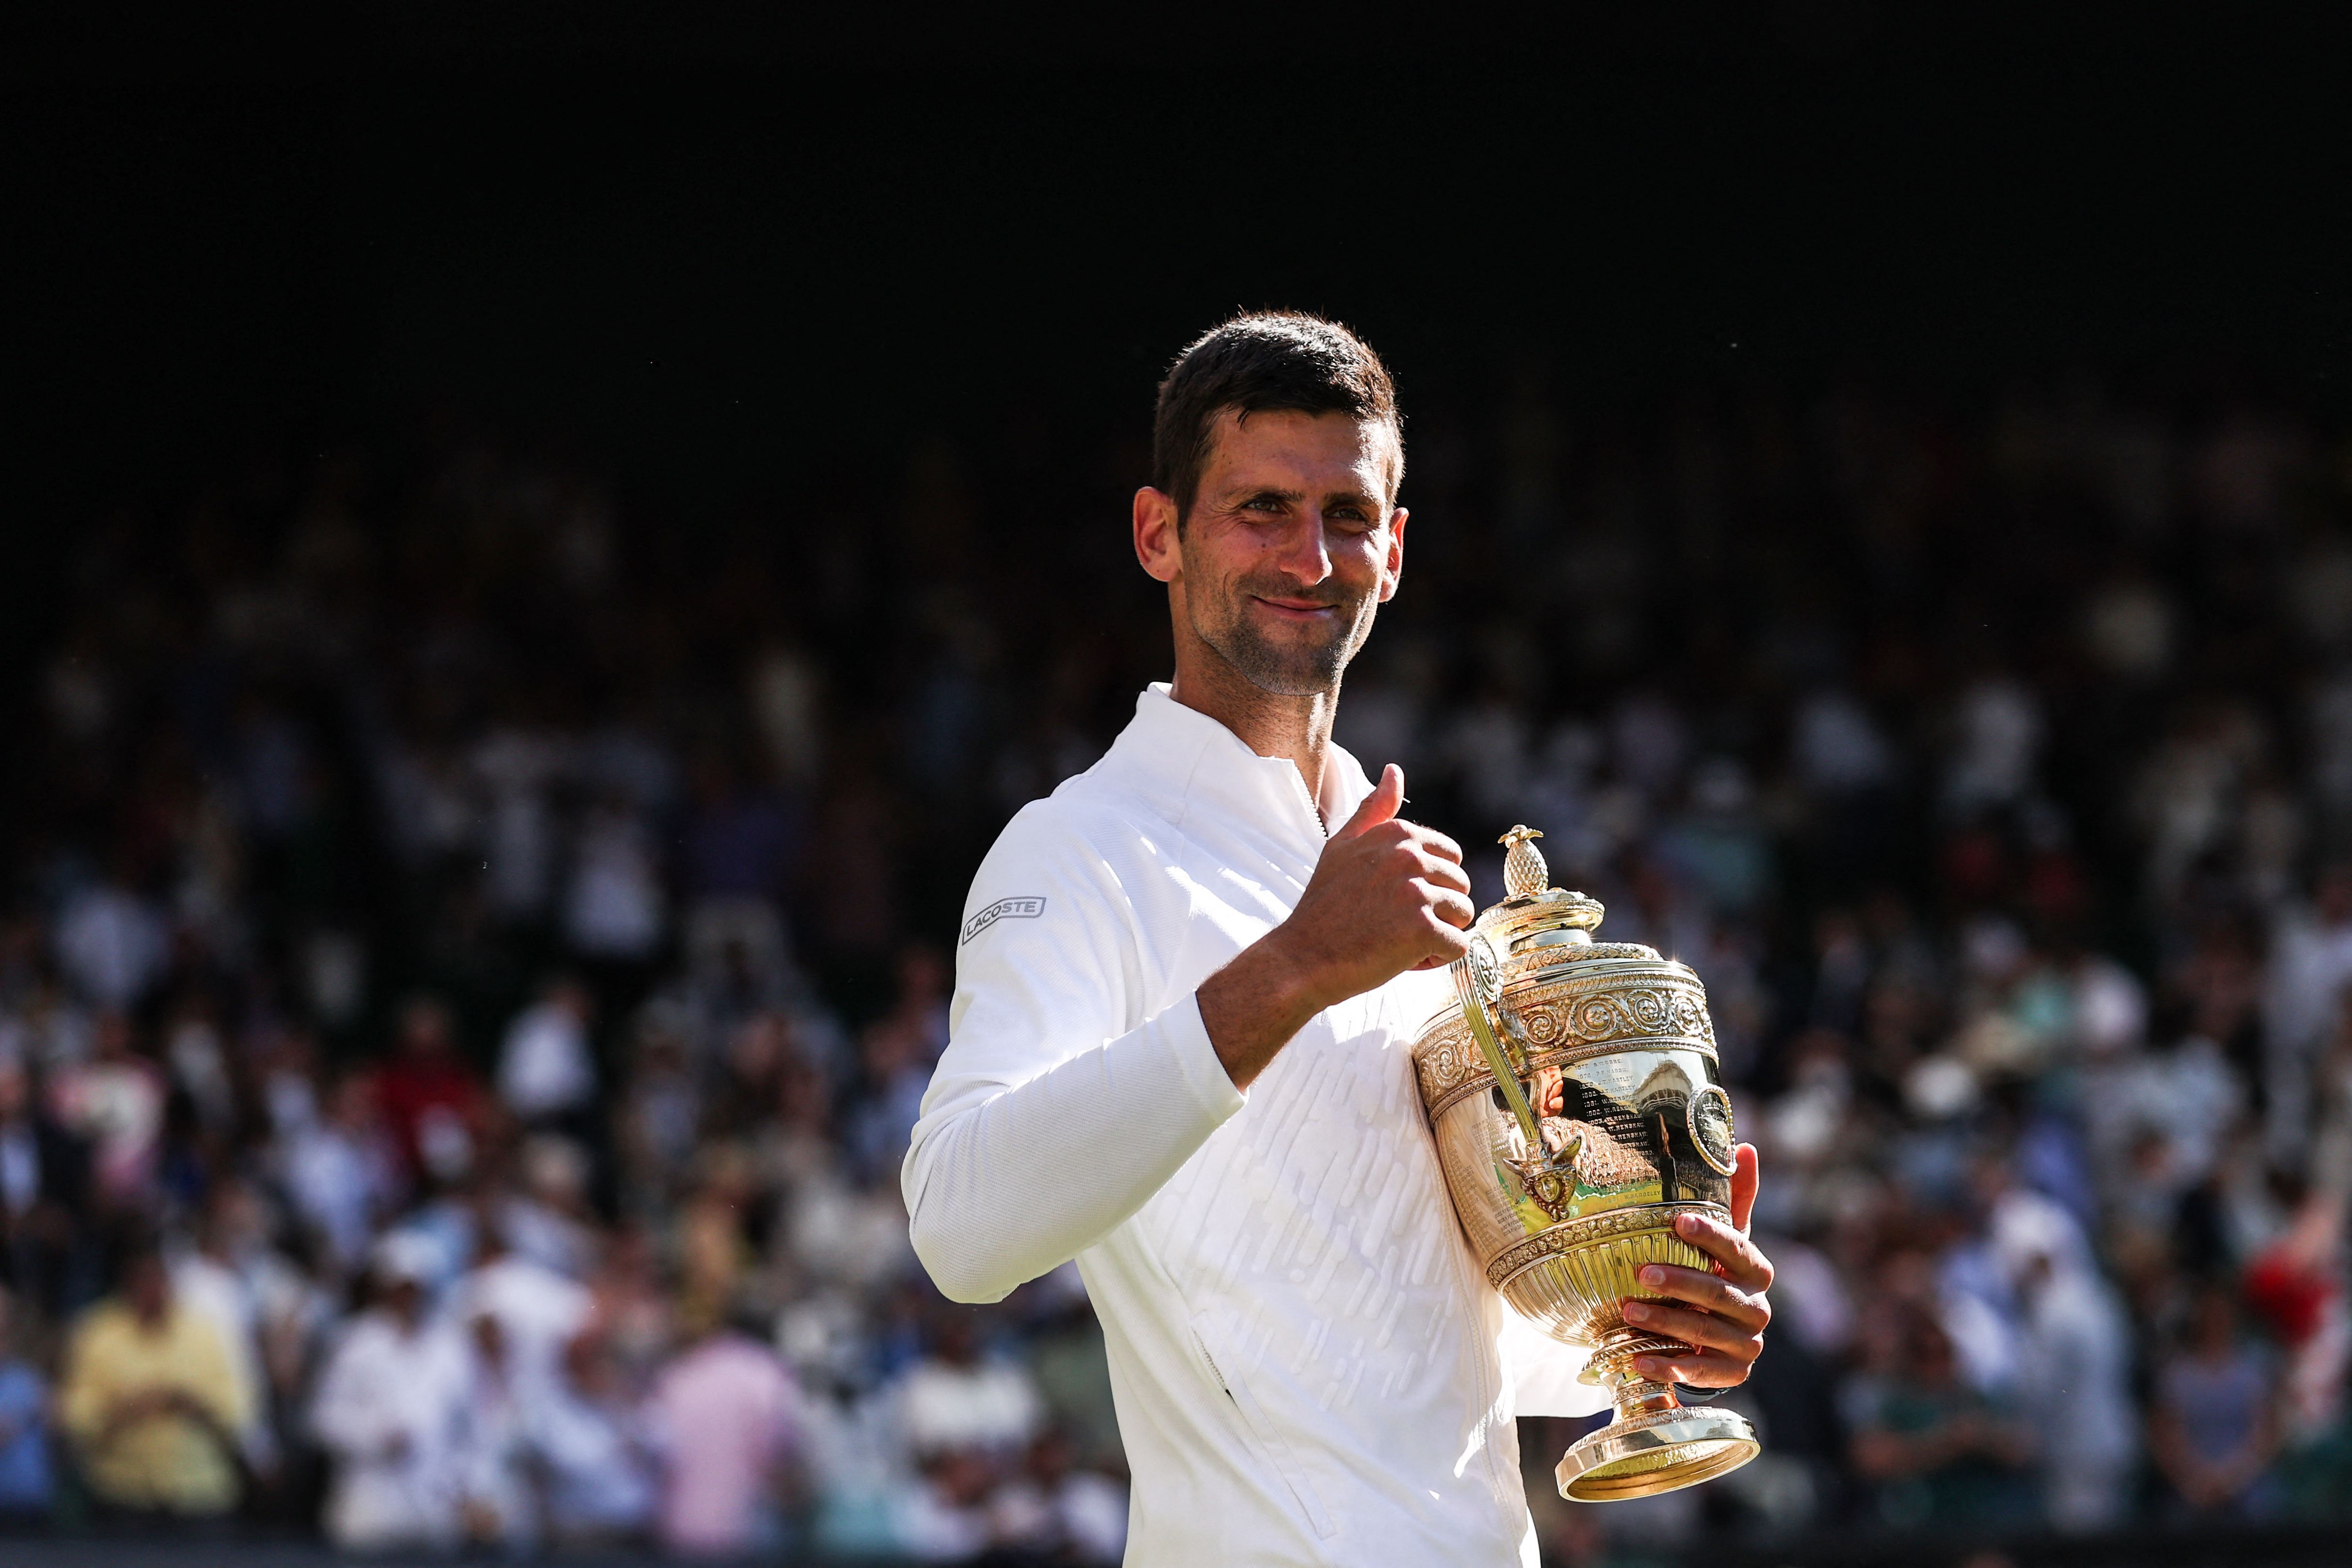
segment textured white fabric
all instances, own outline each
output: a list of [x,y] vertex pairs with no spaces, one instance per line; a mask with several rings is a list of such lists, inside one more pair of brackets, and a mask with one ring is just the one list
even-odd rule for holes
[[[1535,1544],[1518,1475],[1514,1414],[1591,1411],[1602,1401],[1573,1380],[1580,1358],[1517,1321],[1480,1277],[1454,1218],[1412,1078],[1409,1040],[1450,994],[1443,973],[1408,974],[1318,1016],[1241,1096],[1213,1055],[1192,996],[1197,986],[1293,909],[1323,847],[1323,826],[1293,764],[1255,755],[1228,730],[1152,687],[1105,759],[1014,817],[979,870],[966,909],[950,1031],[903,1171],[914,1247],[941,1289],[961,1300],[991,1300],[1075,1256],[1105,1328],[1122,1433],[1133,1475],[1129,1564],[1535,1563]],[[1370,787],[1354,760],[1339,752],[1331,821],[1345,820]]]

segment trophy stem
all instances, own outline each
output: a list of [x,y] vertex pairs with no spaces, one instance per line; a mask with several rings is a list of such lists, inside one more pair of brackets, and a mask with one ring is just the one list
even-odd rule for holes
[[1645,1355],[1679,1353],[1687,1348],[1682,1342],[1620,1326],[1605,1332],[1591,1356],[1591,1380],[1610,1391],[1620,1421],[1682,1407],[1671,1385],[1651,1381],[1632,1369],[1634,1359]]
[[1681,1408],[1680,1402],[1670,1386],[1637,1378],[1620,1384],[1612,1395],[1618,1420],[1622,1421],[1660,1411]]

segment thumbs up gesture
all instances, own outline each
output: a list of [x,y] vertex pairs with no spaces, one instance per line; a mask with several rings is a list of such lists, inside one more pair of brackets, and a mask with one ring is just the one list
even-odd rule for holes
[[1202,986],[1199,996],[1204,1026],[1235,1084],[1243,1087],[1316,1012],[1381,985],[1402,971],[1440,967],[1463,952],[1475,912],[1459,846],[1444,835],[1397,817],[1405,789],[1402,769],[1391,763],[1360,807],[1327,841],[1312,877],[1289,918]]
[[1357,811],[1328,841],[1310,882],[1285,929],[1298,928],[1302,958],[1320,973],[1329,990],[1327,1005],[1376,987],[1403,970],[1438,967],[1463,952],[1475,912],[1459,846],[1444,835],[1397,817],[1405,795],[1402,770],[1391,763]]

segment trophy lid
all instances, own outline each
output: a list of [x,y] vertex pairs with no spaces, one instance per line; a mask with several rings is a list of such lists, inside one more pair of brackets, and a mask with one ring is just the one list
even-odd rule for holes
[[[1696,1022],[1683,1032],[1713,1052],[1711,1025],[1706,1024],[1703,994],[1690,967],[1643,944],[1593,940],[1605,911],[1601,903],[1581,892],[1552,887],[1546,860],[1532,841],[1542,835],[1520,824],[1497,840],[1506,847],[1506,899],[1484,910],[1469,929],[1466,952],[1451,965],[1455,996],[1424,1021],[1415,1035],[1415,1060],[1426,1060],[1425,1053],[1470,1048],[1454,1027],[1469,1018],[1474,997],[1492,1013],[1496,1026],[1508,1037],[1513,1060],[1523,1060],[1567,1037],[1556,1011],[1528,1016],[1550,1019],[1521,1029],[1518,1004],[1498,1005],[1514,995],[1529,1005],[1558,1000],[1559,986],[1574,991],[1637,989],[1686,995]],[[1662,1038],[1647,1018],[1605,1037],[1630,1041]],[[1449,1089],[1461,1080],[1458,1070],[1453,1078],[1423,1079]]]
[[1542,837],[1540,831],[1518,824],[1496,841],[1507,847],[1505,868],[1506,899],[1480,914],[1476,926],[1511,955],[1541,952],[1546,964],[1588,958],[1659,958],[1654,948],[1630,943],[1595,943],[1592,935],[1605,914],[1603,904],[1585,894],[1551,886],[1548,864],[1532,841]]

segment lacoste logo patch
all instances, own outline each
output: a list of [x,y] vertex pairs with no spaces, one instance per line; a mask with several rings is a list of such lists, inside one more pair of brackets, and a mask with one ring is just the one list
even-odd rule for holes
[[1013,897],[1001,900],[977,912],[963,927],[959,945],[967,944],[1001,920],[1011,918],[1036,918],[1042,915],[1046,902],[1045,897]]

